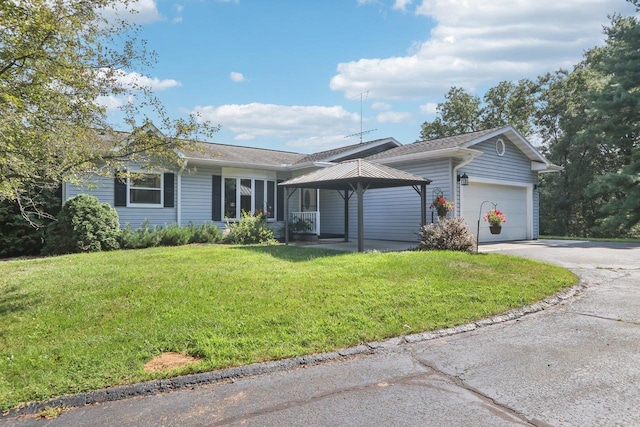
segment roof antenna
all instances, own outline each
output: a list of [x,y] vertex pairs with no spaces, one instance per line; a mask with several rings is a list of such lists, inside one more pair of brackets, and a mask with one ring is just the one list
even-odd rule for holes
[[344,138],[348,138],[356,136],[360,136],[360,144],[364,143],[363,142],[363,135],[374,131],[378,129],[374,129],[363,131],[363,97],[365,94],[368,99],[368,95],[369,91],[368,89],[367,91],[359,93],[360,99],[360,132],[345,136]]

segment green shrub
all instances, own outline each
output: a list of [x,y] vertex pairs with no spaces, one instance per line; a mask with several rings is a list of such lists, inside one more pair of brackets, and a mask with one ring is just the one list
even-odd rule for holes
[[218,227],[211,223],[206,223],[196,227],[196,226],[191,223],[190,222],[189,226],[192,231],[192,234],[189,243],[218,243],[222,242],[223,237],[222,233]]
[[137,249],[160,246],[174,246],[185,245],[191,243],[220,243],[222,240],[222,233],[213,223],[206,223],[196,227],[192,222],[186,226],[178,226],[175,224],[163,228],[158,226],[150,226],[149,221],[146,220],[138,229],[133,230],[129,224],[124,230],[123,228],[120,240],[121,247],[125,249]]
[[224,242],[234,244],[245,244],[274,243],[275,241],[273,230],[269,228],[265,217],[262,215],[253,216],[249,213],[243,211],[241,219],[237,222],[229,225],[230,229],[229,235],[225,236]]
[[159,246],[161,238],[161,232],[157,226],[151,227],[147,218],[139,228],[133,230],[129,223],[122,231],[120,239],[120,244],[123,249],[140,249]]
[[463,218],[457,217],[458,218],[443,219],[438,223],[432,223],[421,227],[420,234],[420,241],[419,250],[445,250],[473,252],[476,246],[476,241],[465,223]]
[[[24,256],[39,255],[44,245],[44,235],[46,227],[53,220],[34,212],[28,212],[29,222],[22,214],[20,207],[15,200],[0,200],[0,258]],[[32,196],[31,200],[43,214],[55,217],[61,209],[61,195],[59,191],[45,189]]]
[[159,246],[180,246],[188,244],[193,234],[193,230],[187,226],[185,227],[179,226],[175,223],[160,229],[160,239]]
[[45,236],[45,245],[43,249],[43,254],[61,254],[83,252],[93,252],[105,250],[113,250],[119,248],[120,227],[117,213],[113,207],[107,203],[101,203],[96,197],[85,194],[81,194],[67,201],[62,208],[56,221],[52,222],[47,228]]

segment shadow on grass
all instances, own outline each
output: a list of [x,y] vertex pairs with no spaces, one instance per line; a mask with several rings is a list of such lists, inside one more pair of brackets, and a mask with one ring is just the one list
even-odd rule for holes
[[0,298],[0,316],[21,311],[23,311],[33,304],[33,302],[31,298],[23,293],[19,293],[17,287],[14,286],[1,291]]
[[263,246],[255,245],[251,245],[247,246],[237,246],[232,249],[239,250],[243,250],[270,255],[270,256],[292,262],[300,262],[309,261],[318,258],[322,258],[342,256],[351,254],[350,252],[346,252],[328,249],[312,248],[307,247],[303,248],[294,246],[276,245]]

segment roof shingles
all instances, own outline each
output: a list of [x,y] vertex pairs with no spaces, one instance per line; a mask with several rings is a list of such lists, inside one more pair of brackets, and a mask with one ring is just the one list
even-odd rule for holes
[[425,152],[459,147],[464,144],[478,138],[493,132],[501,128],[490,129],[442,138],[430,140],[421,141],[401,146],[373,155],[366,158],[368,160],[374,160],[390,158]]

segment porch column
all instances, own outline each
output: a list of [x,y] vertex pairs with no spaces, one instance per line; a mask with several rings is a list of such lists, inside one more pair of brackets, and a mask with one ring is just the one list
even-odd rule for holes
[[421,201],[421,226],[427,225],[426,224],[426,184],[421,184],[420,203]]
[[349,190],[345,190],[344,196],[344,200],[345,204],[344,207],[345,211],[344,212],[344,241],[348,243],[349,237]]
[[285,187],[284,211],[284,217],[285,225],[284,229],[285,237],[285,244],[288,245],[289,243],[289,226],[288,222],[289,194],[289,188]]
[[358,252],[364,252],[364,238],[363,233],[364,235],[363,227],[363,189],[362,182],[358,182],[357,185],[358,209]]

